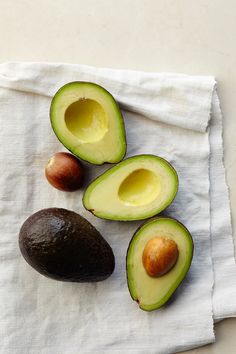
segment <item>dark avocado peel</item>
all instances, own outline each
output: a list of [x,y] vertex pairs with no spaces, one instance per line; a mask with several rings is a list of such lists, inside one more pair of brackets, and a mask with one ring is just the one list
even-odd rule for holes
[[115,266],[115,261],[113,252],[110,246],[96,229],[84,218],[75,212],[59,208],[50,208],[41,210],[33,214],[25,221],[20,230],[19,237],[19,244],[20,250],[27,263],[40,273],[45,276],[56,280],[74,282],[95,282],[104,280],[112,274]]
[[[155,310],[161,307],[170,299],[185,277],[191,265],[194,247],[191,235],[184,225],[175,219],[164,217],[159,217],[148,221],[141,226],[135,233],[131,240],[127,251],[126,262],[127,282],[130,294],[133,300],[137,302],[142,310],[149,311]],[[145,268],[144,259],[144,250],[149,241],[157,237],[159,237],[175,243],[178,248],[178,253],[177,258],[170,268],[166,267],[166,271],[163,275],[159,276],[158,275],[150,276]]]

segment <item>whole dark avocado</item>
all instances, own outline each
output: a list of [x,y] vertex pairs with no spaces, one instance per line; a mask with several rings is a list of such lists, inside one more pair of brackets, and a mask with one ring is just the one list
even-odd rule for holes
[[19,237],[19,246],[22,254],[26,261],[36,270],[43,275],[47,277],[62,281],[79,282],[95,282],[104,280],[112,274],[115,264],[114,254],[110,246],[96,229],[84,218],[75,212],[59,208],[50,208],[41,210],[33,214],[25,221],[20,230]]

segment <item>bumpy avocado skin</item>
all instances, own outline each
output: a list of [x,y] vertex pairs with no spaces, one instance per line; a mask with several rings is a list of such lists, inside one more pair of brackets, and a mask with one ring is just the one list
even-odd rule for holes
[[19,235],[19,246],[22,254],[26,261],[36,270],[43,275],[57,280],[75,282],[95,282],[104,280],[112,274],[115,266],[115,261],[113,252],[110,246],[96,229],[85,219],[77,213],[65,209],[55,208],[51,208],[41,210],[30,216],[24,223],[21,228]]

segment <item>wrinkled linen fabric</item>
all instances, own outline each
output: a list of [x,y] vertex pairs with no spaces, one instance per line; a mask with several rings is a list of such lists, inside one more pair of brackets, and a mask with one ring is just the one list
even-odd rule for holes
[[[214,78],[210,76],[190,76],[181,74],[151,73],[124,70],[100,69],[83,65],[39,63],[0,63],[0,132],[1,140],[0,161],[1,165],[0,184],[1,188],[0,289],[1,339],[0,354],[63,354],[112,353],[157,354],[174,353],[214,342],[214,321],[236,315],[236,275],[228,193],[223,162],[222,131],[222,117]],[[65,82],[80,80],[96,82],[110,91],[119,103],[124,116],[127,136],[127,156],[146,153],[156,154],[165,158],[174,166],[179,176],[179,191],[173,203],[162,214],[174,217],[184,223],[191,233],[195,244],[193,261],[189,273],[168,304],[159,310],[148,313],[140,310],[129,294],[126,281],[125,261],[127,248],[131,237],[142,221],[128,222],[107,221],[96,218],[84,209],[81,201],[83,190],[72,193],[63,193],[51,187],[44,177],[44,167],[52,153],[65,150],[52,131],[49,118],[49,109],[52,96]],[[44,277],[33,270],[21,257],[18,246],[18,235],[21,224],[31,214],[46,207],[61,207],[76,211],[89,220],[101,233],[113,248],[116,260],[116,267],[112,276],[104,282],[88,284],[58,282]],[[107,169],[110,165],[96,166],[86,164],[87,183]]]

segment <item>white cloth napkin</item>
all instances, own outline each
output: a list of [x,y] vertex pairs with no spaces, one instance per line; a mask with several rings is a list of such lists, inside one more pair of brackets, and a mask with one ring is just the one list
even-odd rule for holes
[[[0,184],[1,188],[0,249],[1,264],[0,273],[1,354],[65,354],[110,353],[156,354],[173,353],[206,344],[214,341],[213,321],[236,315],[236,269],[234,257],[228,195],[223,164],[222,131],[222,118],[213,77],[150,73],[96,68],[78,65],[35,63],[8,63],[0,65],[0,130],[1,144],[0,159],[1,165]],[[131,299],[126,284],[125,259],[127,247],[131,237],[141,222],[117,222],[100,220],[83,209],[81,202],[82,192],[64,193],[56,190],[49,185],[44,176],[44,167],[49,157],[55,152],[64,150],[52,131],[49,119],[49,110],[51,98],[58,88],[67,82],[77,80],[93,81],[106,87],[119,102],[123,110],[126,125],[128,148],[127,156],[143,153],[153,153],[166,158],[177,170],[180,181],[179,191],[174,202],[164,213],[178,219],[186,225],[192,234],[196,246],[192,266],[185,280],[167,306],[151,313],[141,311]],[[47,207],[63,207],[76,211],[85,217],[98,229],[113,248],[116,260],[115,273],[106,281],[95,284],[62,283],[45,278],[28,266],[21,256],[18,247],[18,232],[23,221],[32,213]],[[108,168],[108,164],[101,167],[87,165],[88,182]]]

